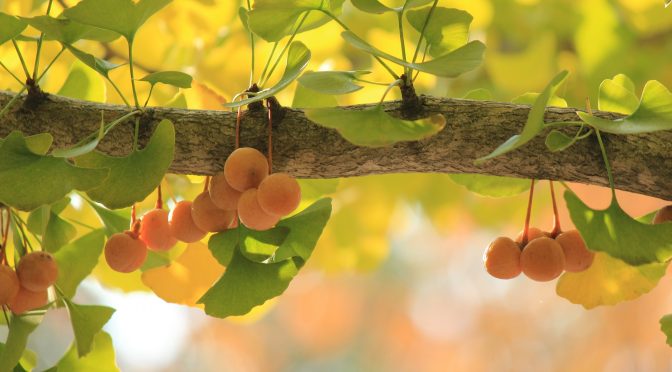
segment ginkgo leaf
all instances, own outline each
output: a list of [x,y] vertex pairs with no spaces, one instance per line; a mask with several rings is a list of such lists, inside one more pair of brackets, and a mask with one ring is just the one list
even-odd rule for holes
[[507,177],[473,174],[451,174],[450,177],[452,181],[467,188],[470,191],[483,196],[492,197],[507,197],[517,195],[530,189],[531,181],[526,179]]
[[64,274],[59,276],[56,284],[67,298],[72,298],[75,294],[78,286],[86,277],[90,275],[96,265],[103,251],[105,234],[103,229],[98,229],[80,237],[69,244],[62,247],[53,255],[58,265],[59,271]]
[[267,41],[279,41],[284,37],[293,33],[298,24],[299,19],[310,11],[298,32],[304,32],[321,26],[332,19],[319,10],[325,10],[334,15],[340,15],[344,0],[285,0],[281,1],[273,0],[256,0],[251,11],[247,13],[248,17],[247,22],[251,30],[262,38]]
[[[539,93],[529,92],[521,95],[511,100],[512,103],[519,104],[526,104],[533,105],[541,94]],[[568,107],[566,100],[562,98],[555,95],[552,95],[548,102],[548,106],[561,107]]]
[[[62,159],[36,154],[28,148],[25,137],[19,132],[15,131],[5,138],[0,148],[0,179],[7,179],[12,180],[12,187],[0,187],[0,202],[18,209],[28,211],[43,205],[52,203],[62,198],[73,189],[87,191],[99,185],[107,178],[109,171],[105,169],[94,169],[75,166]],[[50,180],[46,184],[44,180]]]
[[205,244],[199,242],[188,245],[184,253],[168,265],[147,270],[142,273],[142,281],[158,296],[168,302],[190,306],[196,306],[197,302],[217,280],[224,271],[224,267],[219,264]]
[[75,61],[72,66],[66,79],[59,91],[58,95],[77,99],[98,102],[106,102],[106,88],[104,80],[97,74],[97,71],[91,69],[81,61]]
[[[578,140],[578,136],[569,136],[566,134],[557,130],[553,130],[549,132],[545,140],[545,144],[549,151],[554,152],[559,152],[564,150],[568,148],[572,145]],[[579,134],[577,131],[577,135]]]
[[86,355],[80,358],[77,350],[77,346],[73,344],[56,366],[54,371],[83,372],[95,371],[98,372],[118,372],[120,371],[116,364],[115,354],[111,336],[105,332],[102,331],[97,333],[94,337],[91,351]]
[[311,57],[311,52],[302,42],[293,42],[289,48],[286,67],[282,77],[273,87],[263,90],[252,97],[244,100],[227,103],[222,106],[226,107],[233,108],[245,105],[265,99],[273,96],[285,88],[298,78],[301,73],[306,67]]
[[172,0],[142,0],[135,2],[131,0],[83,0],[73,7],[67,9],[62,13],[65,17],[81,23],[116,32],[122,35],[130,42],[132,42],[138,29],[154,14],[170,3]]
[[42,316],[13,316],[10,321],[9,328],[9,333],[5,342],[5,344],[0,354],[0,371],[12,371],[19,362],[23,355],[27,345],[28,337],[37,327],[42,320]]
[[69,300],[65,299],[65,303],[69,313],[75,337],[75,341],[77,348],[77,353],[80,358],[88,354],[92,349],[95,336],[101,331],[103,326],[107,323],[114,313],[115,309],[109,307],[94,305],[81,305],[73,303]]
[[421,6],[428,4],[432,2],[432,0],[411,0],[405,1],[404,6],[402,6],[395,8],[388,7],[377,0],[351,0],[352,4],[357,8],[362,11],[369,13],[376,14],[381,14],[387,12],[400,12],[404,10],[413,8]]
[[619,113],[627,115],[631,114],[637,109],[639,102],[634,92],[634,84],[630,78],[622,74],[618,74],[612,79],[606,79],[600,84],[598,102],[598,106],[599,110]]
[[110,168],[110,176],[102,185],[87,191],[87,195],[92,199],[103,204],[110,209],[129,207],[134,203],[142,201],[158,186],[173,160],[175,145],[175,130],[173,124],[168,120],[163,120],[157,126],[152,136],[144,149],[135,151],[126,157],[114,157],[98,152],[92,152],[79,157],[75,158],[76,164],[89,167],[104,168]]
[[566,70],[556,76],[536,99],[530,111],[525,125],[521,133],[511,137],[488,155],[480,158],[476,161],[477,164],[493,158],[497,157],[514,150],[522,146],[530,141],[543,129],[544,123],[544,116],[546,108],[560,85],[564,82],[568,74]]
[[364,88],[355,82],[362,76],[370,73],[370,71],[306,71],[298,80],[298,82],[306,87],[321,93],[337,95],[351,93]]
[[639,266],[633,266],[599,251],[595,256],[593,263],[587,270],[577,273],[566,272],[558,279],[556,290],[557,294],[573,303],[581,305],[587,309],[605,305],[614,305],[621,302],[635,299],[655,288],[661,278],[666,274],[667,263],[656,263]]
[[479,41],[472,41],[446,54],[442,55],[427,62],[417,63],[408,62],[382,51],[372,46],[350,31],[345,31],[341,35],[352,46],[378,57],[388,60],[401,66],[407,67],[411,69],[442,77],[456,77],[466,72],[473,70],[481,64],[486,45]]
[[23,20],[13,16],[7,14],[3,12],[0,12],[0,45],[1,45],[10,40],[15,38],[20,35],[23,30],[27,27],[27,23]]
[[148,75],[140,79],[140,81],[144,81],[149,83],[153,85],[160,83],[186,89],[191,87],[193,79],[190,75],[179,71],[160,71]]
[[[469,41],[468,33],[473,18],[468,12],[457,9],[441,7],[437,7],[432,10],[430,7],[407,12],[407,18],[412,27],[415,28],[418,32],[422,32],[424,27],[424,37],[430,45],[429,53],[434,57],[438,57],[447,53],[465,44]],[[431,10],[432,13],[431,18],[426,22],[428,16]]]
[[120,37],[118,33],[111,31],[102,29],[74,21],[69,19],[59,18],[55,18],[48,16],[37,16],[32,18],[21,18],[34,28],[44,33],[47,40],[55,40],[65,44],[72,44],[80,40],[93,40],[103,42],[111,42]]
[[604,252],[631,265],[642,265],[652,263],[660,263],[669,261],[672,256],[672,223],[656,224],[645,224],[634,219],[622,210],[614,196],[610,205],[606,210],[594,210],[585,205],[572,191],[566,191],[564,195],[572,221],[581,234],[590,250]]
[[[663,85],[657,81],[649,81],[644,87],[640,101],[635,111],[630,115],[624,118],[612,120],[596,117],[584,112],[577,112],[578,116],[585,122],[595,128],[606,133],[623,134],[634,134],[668,130],[672,129],[672,93]],[[624,109],[630,109],[626,102]],[[623,98],[624,102],[628,98]]]
[[77,58],[86,65],[93,69],[97,72],[104,77],[109,80],[109,72],[123,65],[115,64],[102,59],[96,57],[91,54],[82,51],[70,45],[66,45],[66,48]]
[[446,123],[445,118],[439,113],[426,118],[413,121],[400,119],[392,116],[385,112],[382,106],[379,105],[361,110],[348,110],[340,108],[317,108],[305,110],[306,117],[312,121],[325,127],[335,129],[348,141],[359,146],[377,147],[388,146],[400,141],[417,141],[434,135],[443,129]]

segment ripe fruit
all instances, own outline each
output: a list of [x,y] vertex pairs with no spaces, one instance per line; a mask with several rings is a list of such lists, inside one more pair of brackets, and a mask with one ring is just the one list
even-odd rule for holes
[[168,219],[168,211],[161,209],[153,209],[145,214],[142,218],[140,229],[140,239],[145,242],[148,248],[153,250],[164,251],[168,250],[174,246],[177,242],[177,239],[170,234],[170,229]]
[[229,229],[235,217],[235,211],[230,211],[219,209],[212,201],[208,192],[203,192],[196,197],[191,206],[191,212],[194,223],[197,227],[203,231],[212,232],[220,232]]
[[169,227],[171,235],[181,241],[191,243],[201,240],[207,233],[197,227],[193,220],[191,211],[192,205],[192,201],[179,201],[169,214]]
[[19,280],[14,270],[9,266],[0,264],[0,305],[7,305],[17,294],[19,290],[20,285]]
[[144,241],[140,240],[136,234],[130,231],[124,231],[126,232],[113,234],[107,241],[105,245],[105,258],[110,268],[118,272],[125,273],[130,273],[140,268],[145,261],[148,253],[146,245]]
[[297,181],[292,177],[284,173],[276,173],[270,175],[263,180],[259,186],[257,193],[257,197],[259,204],[264,211],[269,214],[279,216],[284,216],[288,215],[298,207],[301,199],[301,190]]
[[659,224],[664,222],[668,222],[672,221],[672,205],[668,205],[660,209],[655,215],[653,220],[653,224]]
[[22,314],[27,311],[39,308],[46,305],[48,302],[48,294],[47,290],[43,290],[35,292],[29,290],[21,286],[16,296],[10,301],[9,306],[13,313],[18,315]]
[[30,291],[37,292],[44,291],[56,282],[58,275],[58,269],[57,264],[53,256],[49,252],[36,251],[28,254],[21,258],[17,266],[17,274],[21,286]]
[[[544,231],[538,228],[534,227],[530,227],[528,230],[528,242],[540,237],[550,237],[550,233]],[[519,232],[515,240],[518,243],[522,243],[523,236],[524,232],[524,229],[523,231]]]
[[535,281],[549,281],[555,279],[563,272],[565,264],[565,260],[562,248],[559,243],[552,239],[547,237],[541,237],[531,241],[526,245],[521,254],[521,268],[524,274]]
[[232,188],[226,180],[223,172],[217,175],[212,177],[210,182],[209,191],[212,201],[218,208],[226,210],[236,210],[239,198],[242,193]]
[[260,231],[267,230],[275,226],[275,224],[279,221],[280,217],[271,215],[264,211],[259,204],[257,197],[257,189],[250,189],[242,194],[238,206],[238,214],[242,224],[251,229]]
[[224,166],[224,173],[226,180],[231,187],[238,191],[243,192],[252,188],[257,188],[262,181],[269,173],[269,167],[267,159],[262,153],[255,149],[251,148],[238,148],[227,159]]
[[492,242],[484,254],[484,262],[487,272],[495,278],[504,279],[509,279],[517,277],[521,273],[520,261],[521,251],[519,245],[508,237],[499,237]]
[[588,250],[584,241],[580,234],[577,230],[571,230],[562,233],[557,236],[555,240],[559,243],[562,248],[565,258],[565,270],[571,272],[580,272],[585,270],[590,267],[594,259],[594,252]]

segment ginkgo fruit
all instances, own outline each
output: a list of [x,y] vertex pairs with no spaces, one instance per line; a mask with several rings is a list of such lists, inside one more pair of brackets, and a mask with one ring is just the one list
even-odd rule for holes
[[234,189],[243,192],[249,189],[257,188],[264,178],[268,176],[269,170],[269,165],[265,156],[260,152],[253,148],[244,147],[236,149],[227,159],[224,166],[224,173],[227,183]]
[[171,235],[168,219],[169,212],[165,210],[157,208],[146,213],[142,218],[139,237],[147,246],[150,250],[166,251],[172,248],[177,243],[177,239]]
[[58,277],[58,267],[53,255],[47,252],[37,251],[24,255],[18,263],[16,272],[21,286],[29,291],[38,292],[46,290],[55,283]]
[[563,272],[565,265],[565,258],[562,248],[559,243],[552,239],[547,237],[541,237],[530,241],[524,248],[521,254],[520,262],[522,271],[525,275],[534,280],[543,282],[552,280],[556,278]]
[[198,195],[194,200],[191,207],[191,212],[194,223],[201,230],[208,232],[220,232],[229,229],[235,217],[235,211],[229,211],[218,208],[212,201],[208,192],[206,191]]
[[672,205],[668,205],[658,210],[654,217],[653,222],[655,224],[659,224],[664,222],[668,222],[672,221]]
[[22,287],[21,287],[15,297],[7,304],[13,313],[19,315],[31,310],[45,306],[48,302],[48,294],[47,290],[43,290],[35,292]]
[[279,216],[286,216],[293,212],[298,206],[301,200],[301,189],[299,183],[290,175],[283,173],[277,173],[267,176],[261,183],[257,191],[257,197],[259,204],[264,211],[269,214]]
[[148,254],[148,250],[145,242],[141,240],[135,232],[129,231],[124,231],[126,232],[113,234],[107,241],[105,245],[104,252],[106,261],[110,268],[117,272],[126,273],[132,272],[140,268],[144,263]]
[[484,254],[484,264],[486,269],[489,274],[496,278],[503,279],[511,279],[517,277],[521,272],[520,262],[521,252],[519,244],[507,237],[499,237],[491,242]]
[[251,229],[260,231],[267,230],[275,226],[278,222],[280,218],[279,216],[270,215],[263,210],[260,205],[257,198],[257,189],[250,189],[242,194],[238,206],[238,215],[242,224]]
[[242,192],[232,188],[226,180],[224,173],[221,173],[211,178],[209,186],[209,193],[213,203],[220,209],[229,210],[236,210],[237,208],[238,201]]
[[[534,227],[530,227],[528,230],[528,242],[540,237],[550,237],[550,233],[544,231],[538,228]],[[524,229],[520,231],[515,240],[518,243],[522,243],[524,233]]]
[[10,267],[6,265],[0,264],[0,305],[6,305],[17,295],[20,286],[18,277],[14,270]]
[[594,260],[594,252],[588,250],[585,242],[577,230],[569,230],[558,235],[555,239],[561,246],[565,257],[565,270],[571,272],[580,272],[589,268]]
[[170,234],[182,242],[191,243],[201,240],[207,233],[199,228],[194,222],[192,215],[192,201],[179,201],[171,211],[169,215],[169,224]]

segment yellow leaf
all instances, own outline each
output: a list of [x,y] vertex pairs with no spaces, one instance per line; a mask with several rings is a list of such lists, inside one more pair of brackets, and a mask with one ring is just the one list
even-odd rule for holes
[[603,305],[614,305],[621,302],[637,298],[655,288],[658,282],[665,274],[667,264],[651,264],[639,266],[631,266],[604,253],[596,253],[592,266],[586,271],[579,273],[565,273],[558,281],[556,291],[558,295],[567,299],[572,303],[579,304],[588,309]]
[[154,291],[160,297],[168,302],[198,307],[196,303],[224,272],[224,267],[220,265],[212,255],[205,244],[198,242],[189,245],[182,255],[169,265],[148,270],[142,274],[142,282]]

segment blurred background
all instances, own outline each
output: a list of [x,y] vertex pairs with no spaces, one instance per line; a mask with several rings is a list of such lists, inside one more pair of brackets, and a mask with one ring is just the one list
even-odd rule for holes
[[[242,317],[223,320],[206,317],[200,308],[169,303],[192,303],[204,289],[192,285],[184,296],[170,296],[176,282],[150,283],[139,274],[117,275],[101,264],[79,289],[77,301],[115,306],[117,311],[105,329],[112,335],[118,366],[124,371],[447,371],[558,371],[647,371],[672,370],[672,353],[659,329],[658,318],[672,311],[672,280],[664,276],[657,288],[633,301],[588,310],[556,295],[556,283],[535,283],[523,276],[507,281],[492,279],[483,269],[482,254],[489,242],[499,235],[513,236],[522,229],[527,198],[524,187],[518,195],[497,199],[479,196],[454,183],[450,176],[409,174],[305,182],[306,203],[323,194],[334,198],[334,215],[309,262],[284,295]],[[527,92],[539,92],[560,69],[570,70],[570,77],[559,93],[572,107],[583,107],[586,96],[596,103],[599,82],[621,72],[631,77],[640,91],[647,80],[655,79],[670,87],[672,80],[672,9],[664,9],[663,0],[469,0],[457,1],[441,0],[438,5],[468,10],[474,17],[470,36],[488,45],[483,67],[456,79],[439,79],[422,74],[416,83],[419,93],[458,97],[478,88],[490,90],[493,100],[507,101]],[[136,58],[141,70],[182,70],[193,75],[197,83],[190,91],[157,86],[150,105],[186,105],[193,109],[219,109],[220,104],[248,86],[250,54],[248,38],[237,18],[238,0],[176,0],[142,27],[136,39]],[[389,78],[370,58],[343,44],[339,26],[332,22],[315,31],[297,36],[314,52],[310,69],[371,69],[368,80],[390,83]],[[38,371],[57,362],[73,340],[66,312],[54,309],[31,338],[28,347],[39,355]],[[385,51],[399,54],[395,15],[366,16],[346,1],[341,19],[357,33]],[[202,177],[170,176],[164,184],[175,199],[192,199],[202,188]],[[539,183],[532,216],[533,226],[551,229],[552,213],[547,182]],[[71,70],[82,70],[71,56],[63,55],[42,84],[47,92],[59,92]],[[645,215],[666,203],[660,200],[619,192],[621,206],[633,216]],[[46,0],[0,0],[1,11],[25,16],[45,13]],[[114,91],[92,72],[85,99],[121,103]],[[609,190],[581,185],[569,185],[594,209],[608,206]],[[82,49],[123,63],[126,53],[122,40],[105,48],[96,42],[81,42]],[[64,216],[95,226],[100,224],[92,210],[75,195]],[[378,101],[385,87],[369,86],[353,94],[336,97],[340,105]],[[0,60],[16,72],[21,69],[11,44],[0,47]],[[130,92],[127,68],[111,73],[124,92]],[[19,90],[9,75],[0,70],[0,89]],[[296,84],[277,96],[284,105],[292,104]],[[264,63],[271,46],[259,41],[257,66]],[[43,52],[46,62],[58,53],[59,46],[48,42]],[[34,56],[34,44],[20,43],[25,55]],[[563,227],[572,226],[561,200]],[[408,30],[407,43],[411,48],[419,36]],[[55,13],[77,1],[67,0],[55,6]],[[147,200],[140,209],[151,209],[154,200]],[[177,259],[186,247],[180,247],[171,254]],[[147,95],[148,87],[140,86],[140,97]]]

